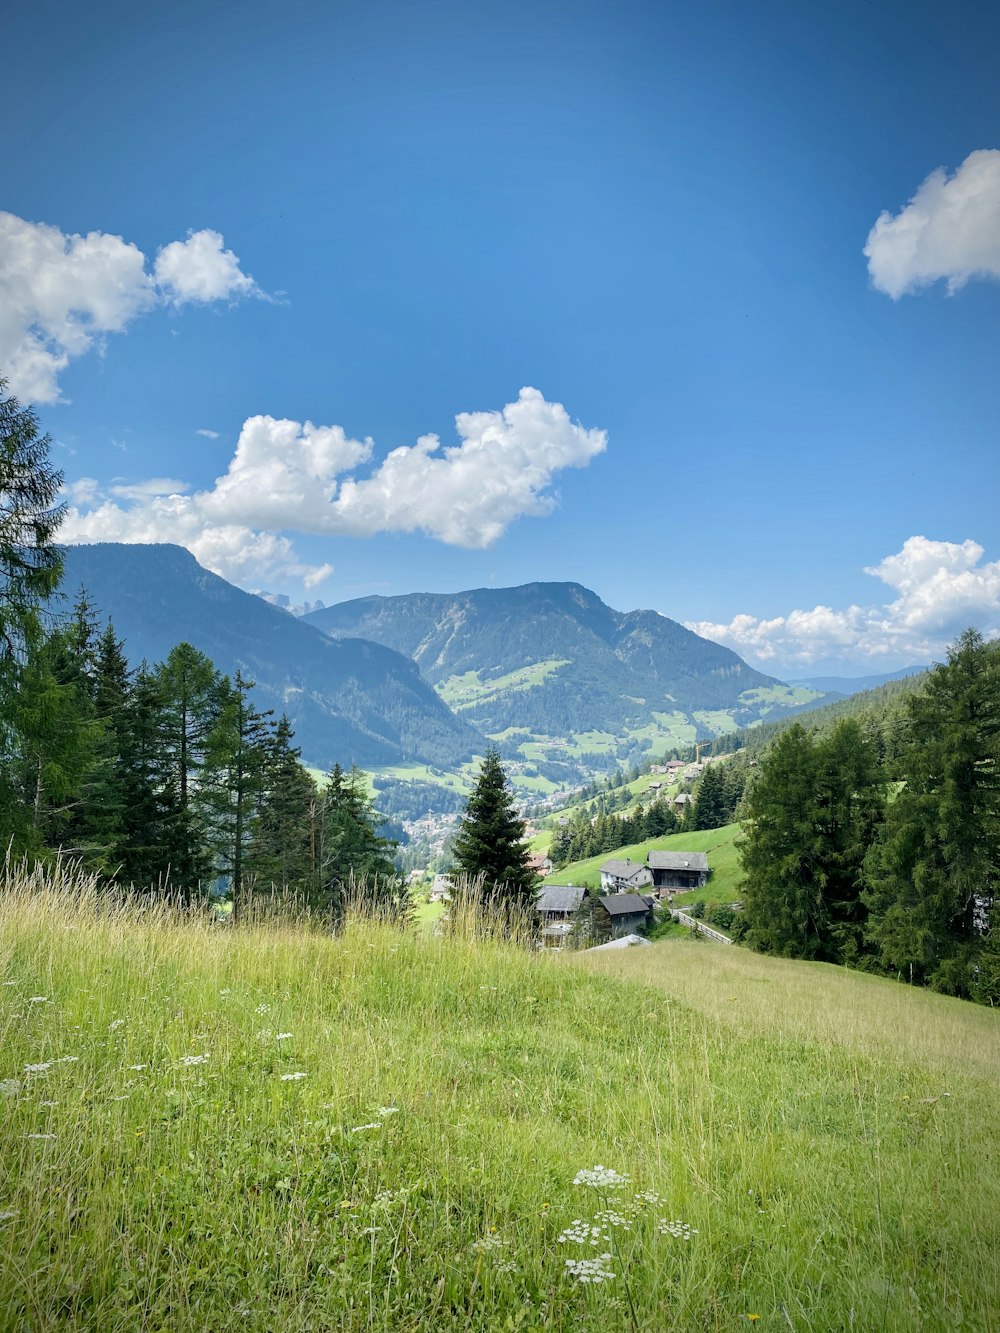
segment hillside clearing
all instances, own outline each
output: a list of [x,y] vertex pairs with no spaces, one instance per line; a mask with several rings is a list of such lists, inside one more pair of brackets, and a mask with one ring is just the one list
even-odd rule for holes
[[[996,1096],[1000,1047],[995,1013],[873,979],[679,940],[617,956],[541,957],[500,944],[355,922],[337,939],[267,923],[239,931],[150,913],[140,921],[95,899],[19,890],[0,897],[0,1028],[2,1047],[0,1326],[15,1328],[258,1330],[732,1329],[753,1319],[761,1329],[988,1329],[1000,1303]],[[567,1263],[587,1260],[609,1275],[601,1284],[578,1282]],[[571,1238],[597,1227],[597,1246]]]
[[698,901],[731,902],[739,899],[738,885],[741,873],[736,845],[741,826],[734,823],[717,829],[675,833],[645,840],[567,865],[546,879],[546,884],[574,884],[597,889],[600,884],[600,866],[611,858],[628,859],[642,864],[651,850],[707,852],[711,874],[704,889],[677,895],[678,906]]

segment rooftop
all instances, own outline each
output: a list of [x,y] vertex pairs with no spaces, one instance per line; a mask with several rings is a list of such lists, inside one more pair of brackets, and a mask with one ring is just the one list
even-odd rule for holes
[[650,909],[648,904],[644,898],[636,894],[614,894],[601,896],[599,901],[612,916],[640,914],[646,915]]
[[579,908],[588,891],[585,887],[575,886],[550,886],[541,890],[536,899],[536,909],[540,912],[573,912]]
[[667,870],[690,870],[707,872],[709,868],[707,854],[702,852],[668,851],[661,851],[653,850],[648,853],[647,861],[650,869]]

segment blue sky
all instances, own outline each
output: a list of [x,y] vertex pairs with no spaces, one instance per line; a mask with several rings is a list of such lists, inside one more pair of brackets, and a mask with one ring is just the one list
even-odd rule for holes
[[74,506],[67,532],[76,539],[179,540],[234,582],[330,602],[363,595],[574,578],[619,608],[652,607],[713,635],[779,675],[838,668],[866,672],[928,659],[966,623],[1000,630],[1000,534],[997,519],[1000,316],[1000,15],[979,4],[395,4],[177,5],[159,12],[99,2],[23,6],[4,27],[9,60],[0,94],[5,143],[0,240],[0,366],[53,433]]

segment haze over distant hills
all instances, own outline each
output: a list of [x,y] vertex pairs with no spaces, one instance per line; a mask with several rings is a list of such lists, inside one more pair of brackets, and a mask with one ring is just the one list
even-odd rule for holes
[[375,640],[412,658],[443,699],[486,734],[497,737],[526,760],[557,764],[589,750],[622,756],[641,744],[664,746],[706,736],[817,701],[820,691],[791,688],[751,668],[734,652],[653,611],[618,612],[605,604],[596,594],[576,583],[534,583],[512,588],[487,588],[455,593],[361,598],[314,611],[302,619],[334,637],[357,636]]
[[845,695],[849,695],[876,688],[882,684],[922,673],[930,669],[928,664],[905,667],[894,672],[856,677],[848,677],[835,675],[798,678],[788,681],[793,685],[799,685],[820,691]]
[[82,584],[102,617],[111,617],[132,663],[161,661],[183,639],[208,655],[220,670],[231,675],[238,667],[255,681],[258,705],[289,714],[306,761],[324,768],[335,761],[371,766],[417,760],[446,767],[458,765],[482,747],[482,738],[463,720],[456,717],[422,678],[411,660],[379,644],[346,638],[334,642],[315,628],[203,569],[186,549],[172,545],[106,544],[67,547],[63,591],[71,601]]

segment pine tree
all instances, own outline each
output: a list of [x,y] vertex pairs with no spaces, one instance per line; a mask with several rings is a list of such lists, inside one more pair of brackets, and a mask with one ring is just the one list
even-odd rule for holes
[[293,732],[288,717],[283,715],[278,721],[266,753],[263,791],[253,828],[247,866],[261,888],[270,886],[295,891],[309,901],[315,901],[319,887],[318,808],[316,783],[301,762],[301,750],[293,745]]
[[711,763],[705,770],[700,779],[691,817],[691,827],[697,831],[722,827],[727,821],[727,807],[724,776],[719,765]]
[[[121,786],[123,814],[117,878],[123,884],[167,892],[171,886],[177,829],[183,821],[175,768],[170,748],[169,718],[159,674],[142,665],[128,684],[124,712],[119,733]],[[121,675],[122,663],[108,663],[108,676]],[[109,683],[106,687],[111,694],[116,687]]]
[[50,435],[39,435],[37,416],[32,408],[23,408],[15,397],[6,394],[6,381],[0,379],[0,677],[6,676],[10,684],[10,669],[23,662],[28,646],[41,638],[40,609],[57,589],[62,570],[62,556],[54,540],[66,508],[57,502],[63,477],[49,462]]
[[532,902],[538,887],[538,878],[528,863],[529,851],[525,837],[525,822],[519,815],[497,750],[491,748],[487,752],[458,830],[454,845],[455,872],[472,880],[481,879],[486,898],[497,897],[527,903]]
[[368,791],[366,776],[354,765],[347,773],[336,763],[328,776],[320,807],[321,863],[320,879],[324,905],[336,919],[342,918],[349,898],[389,914],[404,914],[408,909],[408,900],[393,860],[396,842],[378,835],[380,820]]
[[903,759],[906,783],[888,812],[884,828],[867,861],[868,938],[886,969],[949,994],[1000,1001],[994,954],[998,929],[997,887],[1000,880],[1000,649],[970,629],[950,649],[947,662],[931,672],[923,691],[909,699],[909,741]]
[[[37,418],[32,408],[24,408],[6,392],[6,381],[0,379],[0,836],[4,846],[22,852],[40,845],[33,800],[27,799],[24,737],[18,725],[26,720],[21,709],[26,702],[37,730],[28,748],[37,747],[41,727],[54,720],[63,702],[47,709],[42,699],[23,700],[23,673],[30,655],[43,640],[42,610],[58,586],[63,560],[54,539],[65,509],[57,501],[63,477],[49,463],[50,436],[39,434]],[[54,683],[44,671],[46,701],[57,703],[49,688]]]
[[208,790],[198,781],[208,753],[211,735],[220,715],[224,697],[222,679],[209,658],[186,642],[175,647],[155,673],[162,709],[165,786],[170,791],[173,812],[168,833],[171,884],[187,901],[215,875],[212,857],[207,841]]
[[841,722],[827,737],[814,738],[797,723],[779,736],[770,749],[748,800],[746,831],[740,850],[744,873],[742,921],[750,947],[784,956],[842,962],[858,957],[864,916],[862,867],[884,810],[884,791],[874,755],[855,721]]
[[250,691],[256,682],[247,680],[238,669],[231,685],[226,677],[218,688],[218,711],[207,738],[204,760],[199,777],[199,804],[216,875],[229,875],[234,923],[242,914],[247,883],[246,866],[253,831],[253,822],[266,789],[268,760],[272,737],[271,712],[259,712],[250,701]]

